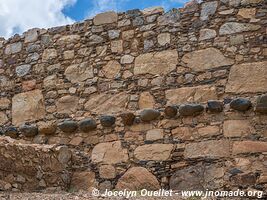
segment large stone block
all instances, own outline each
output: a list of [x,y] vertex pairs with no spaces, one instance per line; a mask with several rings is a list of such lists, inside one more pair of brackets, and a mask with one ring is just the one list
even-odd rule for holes
[[256,153],[267,152],[267,142],[257,141],[235,141],[233,145],[233,154],[251,153]]
[[266,92],[267,90],[267,86],[266,88],[267,82],[267,60],[262,62],[245,63],[232,66],[226,87],[226,92],[231,93],[249,93]]
[[58,39],[57,43],[60,44],[69,44],[74,43],[80,40],[80,36],[78,35],[65,35],[67,36],[63,36]]
[[62,97],[56,102],[57,112],[62,113],[67,113],[69,114],[75,112],[77,110],[79,99],[78,97],[74,96],[67,95]]
[[159,74],[163,75],[167,74],[176,68],[176,66],[178,62],[178,55],[177,50],[164,50],[166,51],[158,52],[148,53],[140,55],[135,59],[134,73],[135,75],[144,74],[152,74],[154,75]]
[[147,144],[149,145],[145,145],[137,147],[134,152],[134,156],[139,160],[146,161],[152,160],[153,161],[161,161],[168,160],[170,157],[171,153],[173,149],[173,145],[171,144]]
[[220,35],[225,35],[238,33],[250,31],[255,31],[260,29],[261,27],[260,25],[256,25],[247,23],[229,22],[226,22],[220,27],[219,32]]
[[12,99],[12,122],[14,125],[18,125],[24,122],[28,121],[32,121],[36,120],[41,119],[45,116],[46,112],[45,111],[44,101],[42,93],[40,90],[35,90],[23,93],[22,93],[15,95]]
[[94,74],[93,73],[93,67],[91,66],[86,62],[83,62],[85,63],[70,65],[70,66],[66,68],[64,75],[65,75],[67,79],[73,83],[78,83],[84,81],[89,78],[93,78]]
[[101,13],[96,15],[93,20],[94,24],[97,25],[108,24],[112,23],[117,22],[118,18],[118,17],[117,13],[113,11],[108,11],[110,12]]
[[220,50],[210,47],[212,48],[208,48],[191,52],[186,54],[182,57],[182,61],[187,64],[188,67],[195,71],[204,71],[210,69],[217,68],[222,66],[226,66],[234,64],[234,60],[227,58],[222,54]]
[[175,89],[171,89],[166,91],[165,93],[168,104],[178,104],[187,103],[185,102],[191,103],[195,102],[196,103],[205,102],[211,99],[213,99],[213,100],[218,98],[217,96],[216,89],[215,87],[207,86],[199,86],[195,87],[186,87]]
[[121,69],[121,67],[120,63],[115,60],[111,60],[113,61],[109,61],[104,67],[103,65],[102,72],[105,76],[107,78],[111,79],[116,77],[117,74],[118,76]]
[[84,108],[89,111],[92,112],[100,114],[108,114],[117,113],[125,110],[126,106],[128,101],[129,95],[123,92],[122,93],[114,94],[109,93],[103,94],[98,94],[90,97],[88,101],[85,103]]
[[158,181],[156,177],[145,168],[141,167],[132,167],[120,178],[116,186],[116,189],[119,190],[123,190],[125,189],[129,191],[139,191],[143,189],[146,189],[150,191],[161,189]]
[[94,163],[111,164],[115,164],[125,162],[129,161],[128,160],[128,154],[127,149],[122,148],[121,143],[120,141],[114,141],[116,142],[101,143],[96,145],[92,151],[92,157],[91,155],[92,160]]
[[17,43],[8,44],[5,49],[5,54],[10,55],[10,54],[14,54],[20,52],[22,49],[22,44],[21,42],[17,42]]
[[226,120],[228,121],[224,121],[223,129],[224,131],[224,136],[227,137],[237,137],[246,136],[254,133],[255,132],[254,128],[253,128],[248,120]]
[[197,143],[191,143],[186,145],[184,154],[185,158],[193,159],[194,158],[206,158],[215,159],[225,157],[229,157],[230,155],[230,145],[229,141],[225,140],[208,140],[210,141],[205,141]]

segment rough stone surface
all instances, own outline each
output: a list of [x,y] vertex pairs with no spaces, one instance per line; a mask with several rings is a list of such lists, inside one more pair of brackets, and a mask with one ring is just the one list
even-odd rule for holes
[[0,98],[0,107],[1,111],[3,109],[8,109],[11,102],[10,101],[8,98]]
[[199,40],[201,41],[211,39],[216,37],[216,31],[212,29],[201,29],[200,31]]
[[231,101],[230,106],[232,109],[240,111],[247,111],[252,105],[251,101],[247,99],[243,98],[236,98],[238,99],[233,99],[235,100]]
[[5,113],[4,112],[0,112],[0,124],[3,125],[8,121],[8,119]]
[[129,126],[133,124],[135,119],[135,115],[133,113],[129,112],[125,113],[122,113],[121,116],[124,126],[125,125]]
[[15,54],[21,51],[22,49],[22,44],[21,42],[17,42],[17,43],[8,44],[5,49],[5,54],[11,55],[9,54]]
[[92,189],[96,186],[95,181],[95,176],[94,172],[90,171],[83,171],[81,172],[74,172],[72,176],[71,183],[71,188],[75,191],[81,190],[88,191],[92,191]]
[[213,159],[225,157],[229,157],[230,155],[230,145],[229,141],[225,140],[217,140],[219,141],[213,140],[209,140],[211,141],[205,141],[197,143],[191,143],[186,145],[184,154],[185,158],[193,159],[196,158],[209,158]]
[[159,25],[166,25],[178,23],[180,19],[180,13],[178,9],[173,9],[163,15],[157,18],[159,19],[157,20]]
[[116,186],[116,189],[119,190],[123,190],[125,189],[129,191],[139,191],[143,189],[146,189],[150,191],[157,190],[160,188],[159,182],[158,181],[155,176],[151,173],[145,168],[141,167],[133,167],[126,171],[126,172],[119,180]]
[[171,118],[176,116],[178,112],[178,110],[176,106],[167,106],[164,111],[164,112],[166,116]]
[[64,75],[65,75],[67,79],[73,83],[78,83],[84,81],[89,78],[93,78],[93,69],[88,63],[84,62],[84,63],[72,65],[68,67],[65,71]]
[[92,157],[91,155],[92,160],[94,163],[113,164],[121,163],[129,161],[128,160],[128,154],[127,149],[122,148],[121,143],[120,141],[114,141],[116,142],[103,143],[97,144],[94,148],[92,152]]
[[38,130],[40,134],[49,135],[51,135],[55,133],[56,131],[56,127],[57,127],[55,122],[53,121],[47,121],[43,122],[38,122],[37,127],[38,125]]
[[261,95],[261,96],[257,98],[257,101],[255,111],[259,113],[266,114],[267,114],[267,95]]
[[170,44],[170,39],[171,41],[170,34],[168,33],[163,33],[159,34],[157,38],[158,42],[161,46],[163,46],[167,44]]
[[117,61],[109,61],[102,69],[102,71],[106,78],[115,78],[118,73],[120,72],[121,66]]
[[220,50],[210,47],[212,48],[208,48],[196,51],[191,52],[186,54],[182,57],[182,61],[187,64],[188,67],[195,71],[203,71],[209,69],[217,68],[222,66],[226,66],[234,64],[234,60],[225,57]]
[[112,179],[116,177],[116,169],[111,165],[101,165],[99,169],[99,174],[101,178],[108,179]]
[[67,95],[62,97],[56,102],[57,112],[61,113],[65,113],[69,114],[75,112],[77,110],[79,98],[75,96],[73,96]]
[[217,98],[216,88],[208,86],[198,86],[196,87],[186,87],[175,89],[166,90],[165,94],[168,101],[168,104],[173,104],[173,105],[177,104],[181,104],[187,102],[193,103],[194,102],[205,102],[211,99],[217,99],[218,97]]
[[16,72],[17,76],[22,77],[28,74],[31,68],[31,65],[21,65],[17,67],[16,68]]
[[254,129],[251,125],[249,121],[247,120],[226,120],[228,121],[224,121],[223,129],[224,131],[224,136],[227,137],[240,137],[249,135],[253,134],[255,130]]
[[94,18],[94,20],[93,20],[95,25],[97,25],[108,24],[117,22],[118,18],[118,17],[117,13],[116,13],[112,11],[108,12],[102,13],[96,15]]
[[201,20],[205,20],[209,19],[209,17],[213,15],[216,11],[218,4],[218,2],[216,1],[212,1],[210,2],[206,2],[201,5],[201,11],[200,18]]
[[22,93],[15,95],[12,99],[12,122],[14,125],[18,125],[22,123],[23,122],[36,120],[41,119],[45,116],[45,110],[43,96],[41,91],[39,90],[35,90],[23,93]]
[[255,31],[261,28],[261,26],[260,25],[256,25],[247,23],[229,22],[228,22],[224,24],[220,27],[219,34],[222,35],[226,35],[238,33],[243,32],[251,31]]
[[109,114],[116,113],[120,112],[125,109],[129,97],[126,93],[122,92],[123,93],[113,94],[98,94],[94,96],[87,101],[84,106],[86,110],[90,110],[89,111],[101,114]]
[[266,80],[267,72],[267,62],[265,61],[263,62],[245,63],[237,65],[232,66],[230,72],[228,82],[226,86],[226,92],[233,93],[249,93],[262,92],[266,92],[267,90],[265,86],[266,84],[267,86],[267,78]]
[[176,50],[166,50],[166,51],[151,53],[143,54],[139,56],[135,59],[134,73],[135,75],[144,74],[154,74],[152,75],[161,74],[167,74],[170,72],[175,69],[178,62],[178,55]]
[[255,141],[238,141],[233,143],[233,154],[253,153],[256,153],[267,152],[267,142]]
[[138,100],[139,109],[152,108],[153,108],[155,103],[154,98],[149,92],[144,92],[140,94],[139,101]]
[[149,145],[145,145],[137,147],[134,152],[134,155],[136,159],[144,161],[151,161],[149,160],[156,161],[161,161],[168,160],[170,157],[171,153],[173,149],[173,145],[171,144],[147,144]]
[[154,129],[147,131],[146,138],[146,140],[153,141],[163,139],[164,134],[162,129]]
[[42,60],[43,62],[47,62],[52,60],[56,58],[57,57],[57,53],[56,49],[45,49],[42,55]]

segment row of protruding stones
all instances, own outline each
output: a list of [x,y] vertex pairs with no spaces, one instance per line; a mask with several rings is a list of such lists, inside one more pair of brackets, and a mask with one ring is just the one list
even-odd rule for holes
[[[164,109],[164,113],[167,118],[175,118],[178,114],[183,117],[190,116],[196,116],[200,114],[205,111],[205,106],[198,104],[181,104],[180,106],[176,105],[168,106]],[[57,127],[62,131],[66,133],[70,133],[75,132],[78,128],[83,132],[89,132],[94,130],[97,128],[97,124],[95,120],[91,118],[87,118],[78,122],[71,120],[66,120],[57,124]],[[25,123],[19,127],[19,131],[15,126],[8,127],[4,130],[2,130],[2,134],[16,138],[20,133],[27,137],[32,137],[38,134],[38,128],[36,125],[32,125]],[[253,107],[252,103],[249,99],[243,98],[236,98],[230,102],[230,108],[241,112],[245,112]],[[159,110],[151,109],[145,109],[140,112],[139,119],[144,122],[149,122],[155,120],[159,118],[161,114]],[[224,103],[220,101],[216,100],[211,100],[207,102],[206,111],[212,113],[218,113],[223,111],[224,107]],[[267,95],[263,95],[258,98],[254,110],[256,112],[262,114],[267,114]],[[127,126],[133,125],[137,116],[134,113],[128,112],[120,114],[123,124]],[[111,115],[104,115],[100,117],[100,124],[104,127],[112,127],[116,121],[116,117]],[[52,127],[47,127],[42,130],[42,133],[47,134],[51,134],[56,132],[56,126],[50,126]]]

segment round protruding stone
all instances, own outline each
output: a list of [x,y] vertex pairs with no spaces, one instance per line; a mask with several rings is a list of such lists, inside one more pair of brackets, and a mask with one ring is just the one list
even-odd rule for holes
[[67,120],[68,121],[64,121],[58,124],[59,129],[64,132],[67,133],[71,133],[76,131],[78,127],[77,123],[75,121]]
[[203,113],[204,108],[205,107],[199,104],[182,104],[179,108],[179,112],[181,116],[194,116],[200,114],[202,111]]
[[141,111],[140,115],[140,119],[143,121],[148,122],[156,119],[160,116],[160,112],[158,110],[152,109],[144,109],[146,110]]
[[133,124],[135,119],[135,115],[133,113],[129,112],[127,113],[125,113],[121,114],[121,116],[123,124],[129,126]]
[[208,111],[212,112],[213,113],[218,113],[223,111],[224,104],[222,103],[224,102],[213,100],[209,100],[207,103],[207,107]]
[[101,116],[100,118],[100,122],[103,127],[111,127],[114,123],[115,125],[116,118],[114,116],[104,115],[106,116]]
[[165,115],[168,117],[172,118],[176,116],[178,111],[176,106],[167,106],[164,111]]
[[86,118],[88,119],[84,119],[79,122],[79,127],[81,131],[85,132],[89,132],[96,129],[97,125],[95,120],[94,119]]
[[38,134],[38,130],[37,126],[33,125],[32,125],[25,124],[21,125],[19,129],[22,134],[27,137],[32,137]]
[[243,98],[239,98],[232,100],[230,104],[230,108],[231,108],[238,111],[245,111],[249,110],[252,105],[251,101],[247,99]]
[[8,136],[12,138],[17,138],[19,135],[19,133],[16,127],[12,126],[9,127],[4,130],[4,135]]
[[53,121],[46,121],[44,122],[38,122],[37,125],[38,126],[39,134],[46,135],[51,135],[55,133],[56,131],[56,127],[57,129],[56,123]]
[[262,114],[267,114],[267,95],[263,95],[259,97],[258,97],[256,105],[255,111]]

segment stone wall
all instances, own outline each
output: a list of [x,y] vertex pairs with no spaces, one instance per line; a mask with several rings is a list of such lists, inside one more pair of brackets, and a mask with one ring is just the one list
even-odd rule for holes
[[120,189],[126,188],[138,190],[142,188],[156,189],[160,187],[176,189],[217,189],[252,188],[258,190],[266,190],[267,186],[267,114],[267,40],[266,36],[267,6],[265,0],[221,0],[219,1],[190,2],[184,8],[171,10],[165,13],[162,8],[129,11],[119,14],[112,12],[100,14],[90,20],[67,26],[45,29],[33,29],[26,32],[21,36],[17,35],[7,40],[0,41],[0,115],[1,131],[4,135],[31,143],[43,144],[65,144],[73,150],[72,180],[68,189],[88,189],[94,186],[99,188]]

